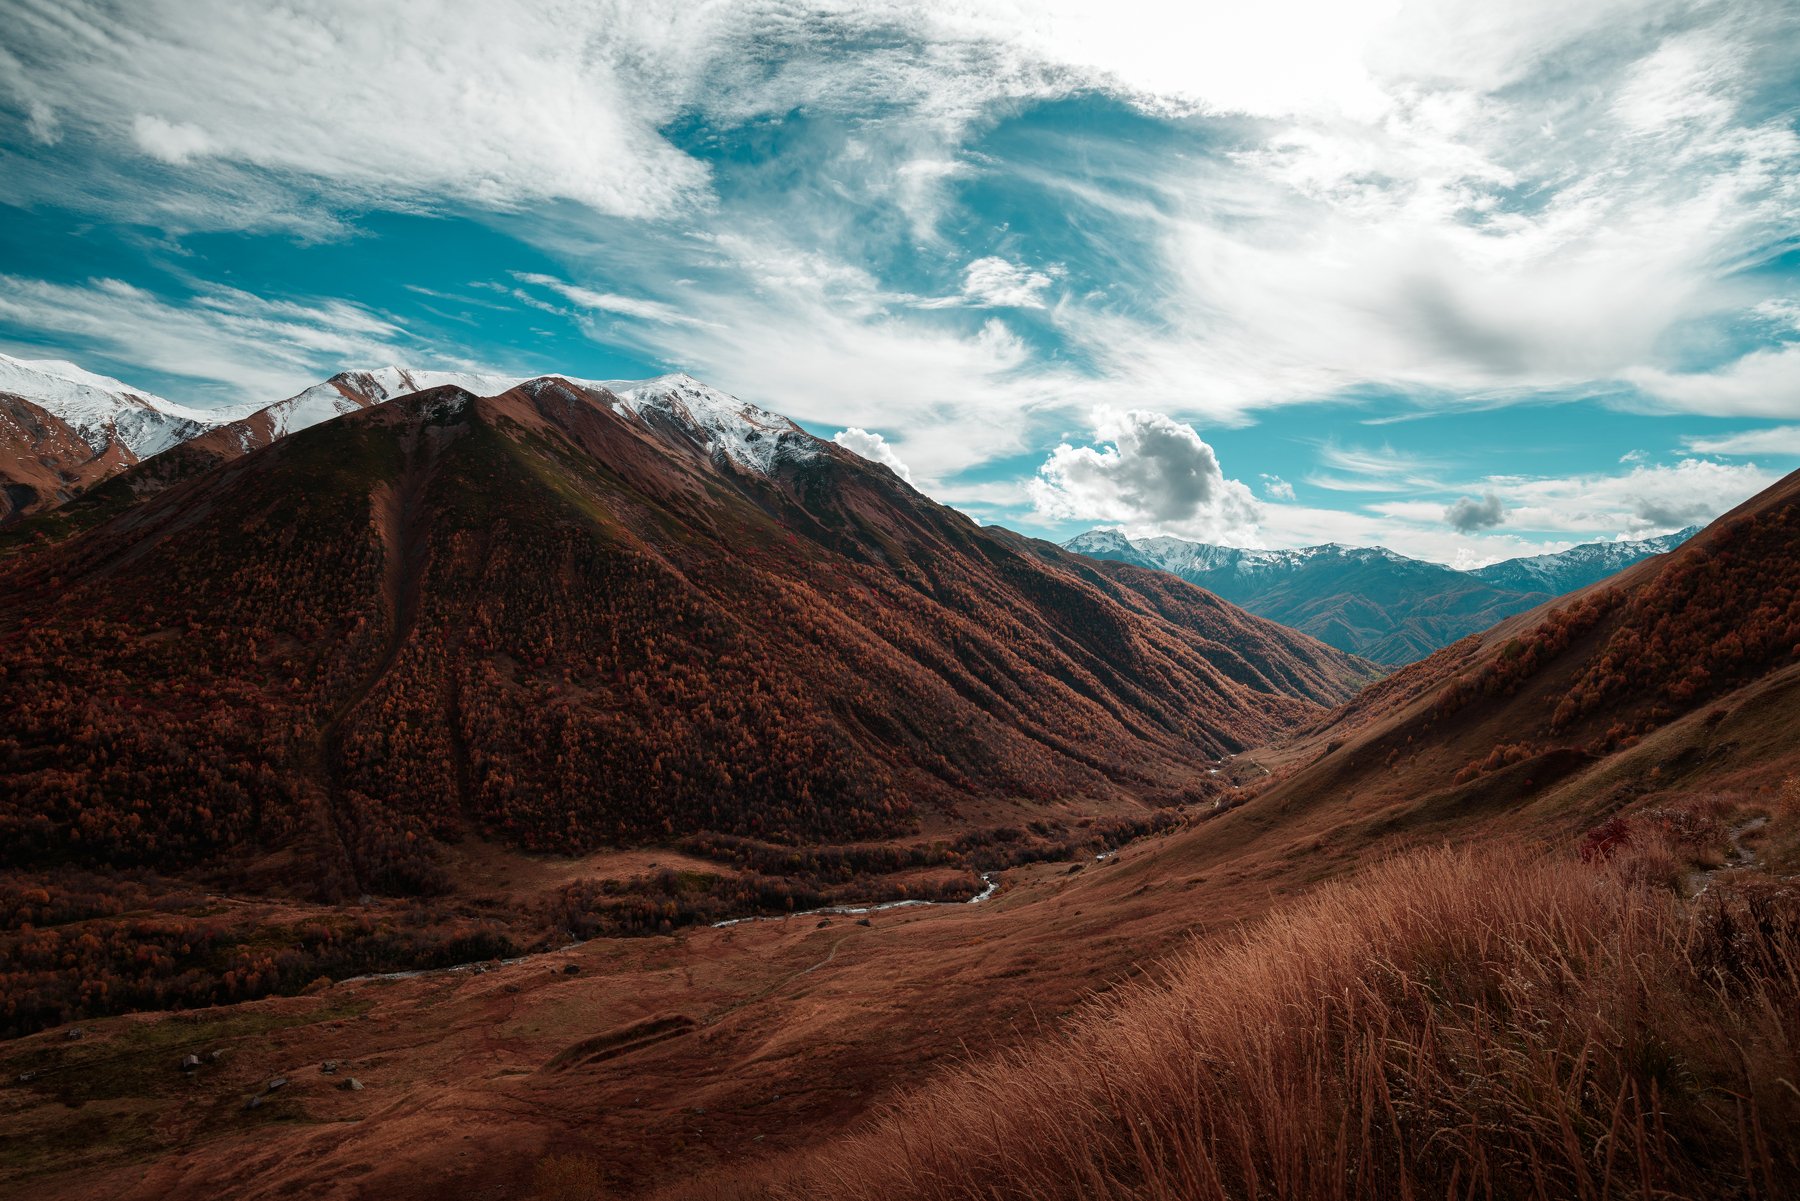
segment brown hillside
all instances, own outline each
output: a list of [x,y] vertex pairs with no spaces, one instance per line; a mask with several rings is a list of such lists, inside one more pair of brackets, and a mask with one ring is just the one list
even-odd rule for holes
[[[1791,1090],[1794,899],[1752,867],[1800,868],[1800,791],[1776,791],[1800,770],[1800,664],[1778,662],[1543,785],[1514,764],[1453,785],[1469,748],[1380,762],[1369,749],[1547,621],[1543,612],[1380,685],[1292,747],[1236,755],[1225,771],[1260,793],[1099,861],[1014,867],[991,902],[875,913],[872,926],[808,917],[636,939],[607,938],[493,969],[360,984],[176,1017],[103,1020],[74,1043],[55,1030],[10,1044],[5,1073],[43,1073],[5,1096],[3,1117],[32,1141],[4,1180],[42,1196],[199,1197],[299,1190],[330,1197],[577,1196],[542,1189],[587,1179],[610,1195],[695,1197],[1209,1195],[1192,1172],[1212,1172],[1237,1197],[1254,1171],[1261,1195],[1778,1196],[1795,1178]],[[1451,716],[1506,731],[1535,693],[1475,699]],[[1581,857],[1600,823],[1626,826],[1632,855]],[[1573,640],[1544,667],[1574,679],[1605,643]],[[1482,844],[1476,853],[1388,863],[1389,854],[1445,843]],[[338,1058],[368,1089],[344,1094],[317,1068]],[[186,1051],[224,1054],[188,1080],[169,1066]],[[242,1107],[276,1073],[291,1083],[254,1112]]]
[[115,439],[102,451],[97,454],[74,429],[30,400],[8,393],[0,393],[0,526],[46,509],[55,507],[137,462],[134,456]]
[[444,389],[352,414],[186,481],[76,537],[9,562],[0,637],[13,722],[3,737],[9,784],[0,823],[9,862],[185,868],[281,851],[256,877],[331,892],[444,890],[437,848],[478,832],[527,849],[574,851],[710,831],[799,843],[906,836],[932,815],[985,799],[1027,805],[1076,800],[1097,813],[1201,799],[1210,760],[1310,722],[1367,674],[1360,662],[1189,589],[1115,575],[976,525],[837,447],[810,439],[765,476],[713,453],[678,423],[616,411],[608,396],[547,379],[492,399]]

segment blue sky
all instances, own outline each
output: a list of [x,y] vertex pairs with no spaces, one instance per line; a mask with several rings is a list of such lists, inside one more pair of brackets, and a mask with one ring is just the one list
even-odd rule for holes
[[190,404],[276,400],[341,369],[390,363],[619,379],[678,369],[903,465],[922,490],[986,520],[1057,538],[1097,524],[1240,544],[1382,543],[1417,556],[1464,564],[1704,521],[1800,465],[1800,15],[1787,3],[1361,1],[1222,6],[963,0],[953,3],[294,3],[277,8],[191,0],[0,0],[0,204],[0,350],[79,362]]

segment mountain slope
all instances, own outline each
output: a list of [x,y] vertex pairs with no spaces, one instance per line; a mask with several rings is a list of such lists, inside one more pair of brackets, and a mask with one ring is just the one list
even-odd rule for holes
[[[1037,1025],[1033,1045],[952,1067],[919,1092],[892,1097],[857,1131],[760,1164],[745,1156],[658,1197],[875,1198],[900,1193],[933,1199],[1128,1197],[1542,1195],[1788,1196],[1800,1180],[1800,1105],[1788,1070],[1800,1048],[1800,894],[1792,874],[1800,862],[1800,473],[1720,519],[1688,543],[1567,600],[1544,605],[1382,680],[1294,744],[1256,750],[1233,766],[1251,786],[1216,813],[1056,890],[1054,903],[1012,909],[1027,922],[1084,913],[1110,933],[1134,916],[1132,900],[1190,923],[1192,948],[1117,986],[1072,1019]],[[1514,1182],[1482,1177],[1497,1162],[1522,1165]]]
[[1250,611],[1310,634],[1328,644],[1387,665],[1409,663],[1448,643],[1547,599],[1546,594],[1522,594],[1496,587],[1449,568],[1401,556],[1382,548],[1355,548],[1332,544],[1286,551],[1221,547],[1169,538],[1128,540],[1115,531],[1096,530],[1080,535],[1065,545],[1070,551],[1168,571]]
[[80,535],[6,564],[0,650],[17,721],[0,738],[9,786],[0,823],[9,860],[242,865],[264,850],[254,870],[333,892],[443,888],[434,847],[479,831],[527,848],[570,850],[712,830],[794,842],[890,837],[947,820],[972,800],[1032,809],[1076,803],[1090,811],[1130,811],[1202,795],[1212,759],[1316,719],[1370,674],[1366,664],[1160,576],[1120,574],[1054,548],[983,528],[919,495],[886,470],[685,379],[677,376],[617,392],[549,377],[486,399],[444,387],[347,414],[177,484]]
[[0,525],[64,502],[102,480],[130,466],[134,459],[127,450],[112,442],[96,452],[76,430],[34,402],[16,394],[0,393]]
[[1675,550],[1640,561],[1620,574],[1453,645],[1364,691],[1288,754],[1299,767],[1274,790],[1279,796],[1367,807],[1391,804],[1396,821],[1456,820],[1477,812],[1516,805],[1576,807],[1592,821],[1637,795],[1693,779],[1757,772],[1800,746],[1800,740],[1800,533],[1799,472],[1725,515]]
[[21,360],[0,353],[0,524],[59,505],[104,479],[239,415],[192,410],[60,360]]
[[1669,552],[1698,533],[1701,527],[1696,526],[1651,539],[1583,544],[1561,552],[1512,559],[1469,570],[1468,574],[1501,588],[1562,595],[1593,584],[1647,557]]
[[22,360],[0,354],[0,392],[27,398],[76,431],[96,453],[115,443],[136,460],[147,458],[242,414],[242,410],[217,412],[188,408],[61,360]]

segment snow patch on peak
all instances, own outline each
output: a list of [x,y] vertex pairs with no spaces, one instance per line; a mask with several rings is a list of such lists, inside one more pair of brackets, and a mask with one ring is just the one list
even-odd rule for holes
[[1065,549],[1079,553],[1091,553],[1097,550],[1118,550],[1133,549],[1133,544],[1122,529],[1112,528],[1097,528],[1080,533],[1062,545]]
[[778,462],[809,459],[819,454],[818,440],[788,419],[703,384],[683,372],[641,381],[607,381],[596,384],[614,396],[614,411],[646,421],[654,415],[671,422],[698,440],[710,454],[722,455],[741,466],[767,475]]
[[1245,548],[1193,542],[1170,536],[1130,539],[1120,530],[1097,529],[1084,532],[1063,545],[1066,550],[1098,557],[1124,558],[1179,575],[1229,571],[1241,577],[1294,569],[1312,561],[1323,559],[1342,559],[1357,562],[1379,561],[1408,562],[1407,558],[1384,547],[1350,547],[1335,542],[1292,549]]
[[180,405],[107,376],[89,372],[63,359],[25,360],[0,354],[0,390],[26,398],[71,427],[97,454],[116,441],[138,459],[147,458],[195,436],[246,415],[248,409],[202,410]]
[[275,403],[262,410],[270,422],[270,436],[276,439],[399,396],[442,386],[455,386],[480,397],[497,395],[519,385],[517,378],[468,373],[411,369],[391,365],[373,369],[344,371],[289,398]]

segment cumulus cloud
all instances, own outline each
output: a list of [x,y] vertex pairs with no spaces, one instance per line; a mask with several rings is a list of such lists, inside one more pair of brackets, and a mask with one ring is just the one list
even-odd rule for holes
[[1032,484],[1030,494],[1039,513],[1053,519],[1118,522],[1137,529],[1154,529],[1212,541],[1241,540],[1253,537],[1261,509],[1244,483],[1225,478],[1215,453],[1192,426],[1152,411],[1100,409],[1093,415],[1093,437],[1102,445],[1076,447],[1064,441],[1050,453]]
[[134,120],[132,130],[134,141],[144,153],[167,164],[181,165],[211,152],[215,145],[213,139],[199,126],[187,122],[175,123],[154,115],[140,114]]
[[1499,497],[1491,491],[1478,499],[1467,497],[1459,498],[1444,511],[1444,519],[1451,527],[1464,534],[1501,525],[1506,516],[1506,511]]
[[1292,485],[1277,475],[1263,473],[1261,477],[1265,496],[1272,500],[1287,502],[1295,502],[1296,494]]
[[913,481],[911,472],[882,434],[865,430],[859,427],[851,427],[838,431],[831,440],[869,461],[885,465],[910,485]]

